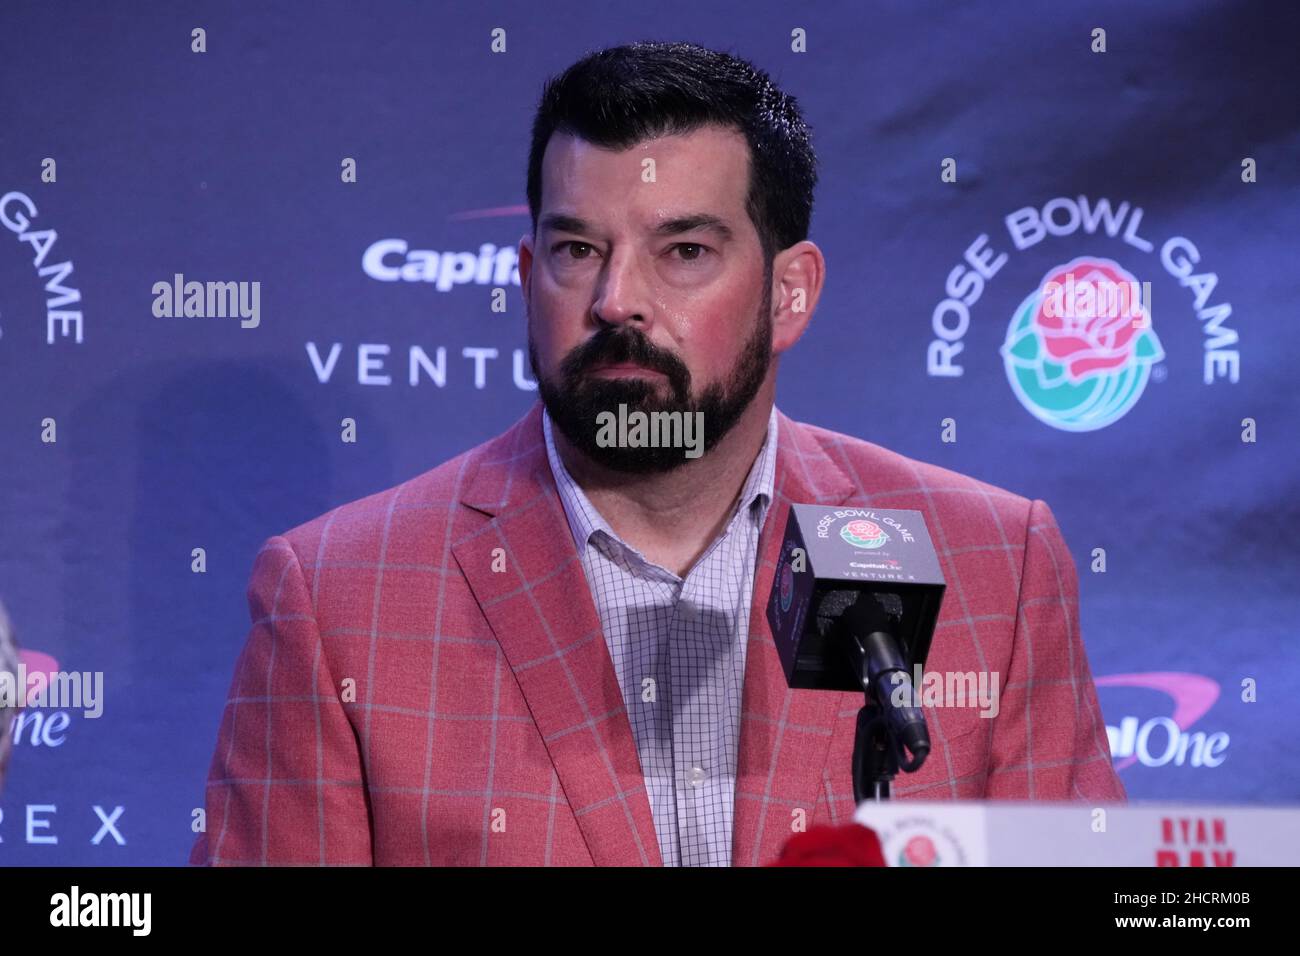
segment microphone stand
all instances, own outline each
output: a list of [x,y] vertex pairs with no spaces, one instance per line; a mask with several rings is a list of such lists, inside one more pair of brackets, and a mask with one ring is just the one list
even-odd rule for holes
[[852,765],[855,805],[866,799],[881,801],[890,799],[890,785],[899,768],[898,743],[883,712],[872,700],[872,695],[868,691],[866,704],[858,711]]
[[864,689],[865,701],[857,716],[852,766],[855,804],[867,799],[882,801],[890,799],[890,784],[899,771],[913,772],[921,767],[929,753],[928,739],[907,757],[894,725],[878,699],[889,701],[887,687],[891,674],[897,671],[907,676],[906,663],[895,640],[887,631],[873,630],[864,642],[852,631],[844,645],[851,660],[851,665]]

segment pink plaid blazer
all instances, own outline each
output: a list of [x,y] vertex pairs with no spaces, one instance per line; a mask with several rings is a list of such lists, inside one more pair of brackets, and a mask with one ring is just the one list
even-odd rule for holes
[[[248,591],[252,625],[233,677],[207,785],[206,831],[194,845],[190,862],[211,864],[662,865],[641,767],[611,659],[545,454],[539,402],[500,436],[391,489],[345,505],[266,542],[255,560]],[[779,414],[775,498],[761,535],[744,684],[732,864],[757,865],[776,859],[795,822],[843,824],[852,815],[851,755],[860,694],[787,689],[765,614],[775,558],[791,502],[915,509],[924,513],[948,585],[927,665],[934,670],[1000,671],[1000,716],[981,719],[976,708],[926,708],[934,748],[922,770],[896,779],[896,798],[1122,800],[1079,627],[1076,570],[1048,505]]]

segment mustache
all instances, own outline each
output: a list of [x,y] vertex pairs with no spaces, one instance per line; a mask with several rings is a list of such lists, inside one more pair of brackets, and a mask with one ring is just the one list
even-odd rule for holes
[[621,328],[603,328],[581,345],[572,350],[563,363],[562,372],[566,378],[573,379],[599,365],[621,363],[633,363],[664,374],[674,386],[684,390],[689,381],[689,371],[681,360],[671,353],[652,344],[644,334],[625,325]]

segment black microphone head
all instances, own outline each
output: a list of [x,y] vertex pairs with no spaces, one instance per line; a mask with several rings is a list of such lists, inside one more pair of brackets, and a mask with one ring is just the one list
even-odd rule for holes
[[875,631],[894,634],[905,647],[908,661],[924,664],[946,586],[921,512],[845,505],[817,505],[794,503],[790,507],[768,599],[767,617],[789,686],[843,691],[860,688],[860,680],[845,655],[840,627],[850,607],[862,638]]
[[902,598],[897,593],[872,591],[864,589],[838,589],[827,593],[818,606],[816,618],[820,633],[824,636],[829,635],[836,626],[850,626],[863,636],[877,630],[891,630],[901,622],[904,612]]
[[856,602],[861,592],[855,589],[837,589],[826,592],[817,606],[815,620],[818,633],[824,637],[829,636],[847,609]]

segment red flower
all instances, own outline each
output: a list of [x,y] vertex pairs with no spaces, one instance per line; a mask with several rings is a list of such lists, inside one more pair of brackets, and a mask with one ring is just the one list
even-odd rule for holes
[[796,834],[785,844],[778,859],[766,866],[862,866],[881,867],[886,866],[879,838],[874,830],[856,823],[840,826],[817,825],[805,832]]
[[1033,320],[1051,359],[1066,366],[1070,380],[1079,381],[1095,373],[1116,369],[1128,363],[1137,344],[1137,331],[1149,322],[1136,293],[1137,281],[1132,275],[1113,264],[1101,261],[1078,260],[1044,280],[1042,297]]

